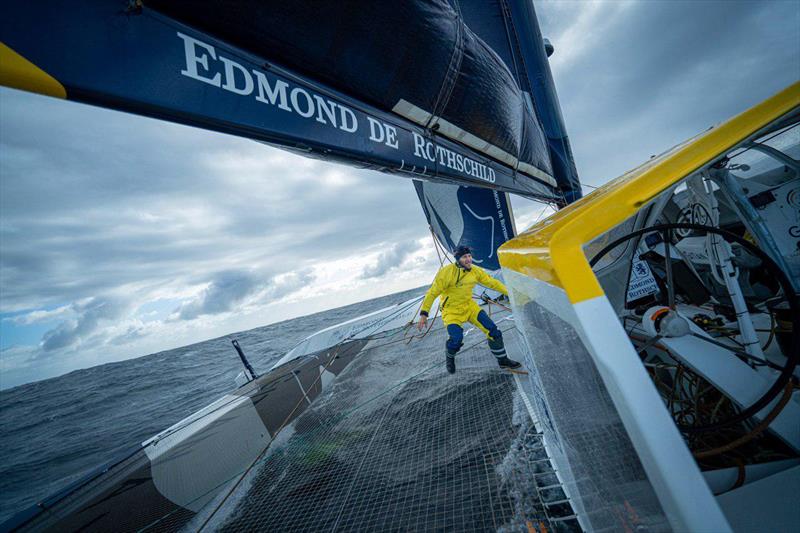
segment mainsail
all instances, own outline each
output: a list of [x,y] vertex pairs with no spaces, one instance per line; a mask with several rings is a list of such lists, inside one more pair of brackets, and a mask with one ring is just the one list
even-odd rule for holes
[[[565,205],[581,195],[563,127],[544,48],[531,4],[526,2],[449,2],[445,0],[420,0],[397,3],[350,1],[330,3],[292,2],[264,4],[250,0],[233,2],[190,2],[90,0],[65,8],[57,2],[22,3],[6,8],[0,24],[0,84],[238,135],[314,156],[421,179],[498,189]],[[33,28],[47,27],[47,38]]]

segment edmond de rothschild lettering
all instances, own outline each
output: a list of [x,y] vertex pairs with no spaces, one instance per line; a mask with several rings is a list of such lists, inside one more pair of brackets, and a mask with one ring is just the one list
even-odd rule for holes
[[[247,96],[255,94],[255,100],[262,103],[275,106],[285,111],[297,113],[301,117],[315,120],[322,124],[329,124],[342,131],[352,133],[357,132],[359,124],[356,115],[350,108],[297,86],[292,87],[285,81],[277,79],[271,84],[265,73],[255,69],[249,70],[237,62],[218,54],[213,46],[178,32],[177,35],[183,40],[186,64],[181,74],[188,77],[220,88],[238,95]],[[210,63],[209,59],[221,63],[222,68]]]
[[[177,31],[177,36],[184,42],[185,66],[180,72],[187,77],[211,85],[240,96],[251,96],[257,101],[337,129],[350,134],[359,132],[360,124],[357,114],[349,107],[301,87],[273,77],[271,81],[263,71],[248,68],[233,60],[218,53],[214,46]],[[435,143],[412,131],[415,157],[491,183],[495,183],[495,171],[486,165]],[[402,138],[395,127],[365,115],[369,132],[368,138],[371,142],[383,144],[392,149],[399,149]]]

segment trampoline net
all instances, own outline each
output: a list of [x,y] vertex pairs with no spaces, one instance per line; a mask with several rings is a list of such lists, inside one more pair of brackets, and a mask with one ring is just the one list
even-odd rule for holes
[[524,333],[527,350],[534,410],[551,457],[583,526],[593,531],[670,531],[670,526],[592,358],[571,321],[574,314],[565,293],[559,289],[506,269],[504,275],[515,303],[517,327]]
[[[401,329],[369,342],[337,380],[275,439],[261,459],[224,502],[202,512],[186,527],[231,531],[269,530],[284,531],[537,531],[579,531],[578,523],[545,453],[539,433],[532,422],[521,393],[529,384],[518,375],[499,369],[480,331],[467,329],[464,348],[457,357],[457,373],[449,376],[444,369],[444,332],[439,320],[427,336],[408,342]],[[509,356],[522,358],[523,345],[508,314],[494,315],[505,335]]]

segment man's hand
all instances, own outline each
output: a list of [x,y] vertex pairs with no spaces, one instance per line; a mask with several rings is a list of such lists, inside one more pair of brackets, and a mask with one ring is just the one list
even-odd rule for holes
[[425,315],[421,315],[419,321],[417,325],[418,330],[421,331],[425,328],[427,321],[428,317]]

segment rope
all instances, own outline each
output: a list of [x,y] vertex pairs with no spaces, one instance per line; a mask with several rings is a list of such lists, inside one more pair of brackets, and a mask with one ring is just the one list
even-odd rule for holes
[[[273,440],[271,439],[267,445],[243,472],[239,478],[201,525],[198,529],[198,533],[203,530],[232,494],[238,487],[242,481],[263,456],[268,451]],[[284,420],[274,435],[278,435],[290,421],[292,416],[298,408],[306,399],[305,393],[302,398],[297,403]],[[336,351],[330,359],[324,370],[327,370],[336,359],[338,353],[345,341],[336,346]],[[323,375],[321,371],[319,375],[309,389],[313,388]]]
[[[479,300],[489,304],[490,311],[491,309],[491,305],[496,305],[501,308],[509,312],[513,312],[511,308],[501,303],[497,300],[491,298],[484,293],[480,296],[474,296],[473,294],[473,299]],[[491,316],[491,310],[489,315]]]
[[511,308],[501,303],[497,300],[492,299],[487,296],[485,300],[490,306],[493,304],[509,312],[513,312]]
[[[239,478],[213,510],[206,518],[197,530],[199,532],[205,529],[211,520],[219,511],[229,498],[236,490],[247,475],[262,458],[269,449],[272,442],[272,439],[267,445],[241,474],[237,474],[225,483],[239,476]],[[403,330],[403,341],[408,344],[415,339],[421,339],[427,336],[434,327],[436,318],[437,318],[441,309],[437,308],[437,312],[431,320],[426,330],[420,335],[413,335],[407,338],[407,332],[409,328],[413,326],[414,322],[410,322]],[[323,370],[327,370],[330,365],[335,361],[342,346],[359,334],[375,325],[369,325],[356,332],[353,333],[335,346],[336,349]],[[444,262],[443,257],[451,262],[446,252],[441,244],[436,237],[431,226],[429,227],[433,240],[435,249],[440,263],[440,267],[444,267]],[[299,407],[306,399],[305,395],[297,403],[281,424],[275,434],[278,435],[288,424]],[[438,366],[434,365],[386,390],[374,397],[368,400],[365,403],[371,402],[387,393],[391,390],[417,376]],[[504,309],[511,311],[508,307],[501,304],[495,300],[485,297],[486,303],[493,303]],[[386,317],[387,319],[406,310],[408,306],[405,306],[394,313]],[[321,372],[309,388],[313,388],[322,377]],[[341,509],[334,525],[334,530],[338,523],[344,508]],[[358,406],[344,415],[347,416],[365,404]],[[201,419],[201,417],[190,421],[187,425]],[[159,523],[165,517],[162,518],[153,523]],[[223,405],[218,407],[215,411],[223,407]],[[380,346],[392,344],[391,342]],[[176,431],[182,428],[175,428]],[[468,349],[476,345],[471,345]],[[384,421],[382,417],[381,424]],[[369,444],[372,445],[372,439]],[[421,308],[422,302],[419,303]],[[203,416],[211,415],[210,413]],[[146,529],[151,526],[147,526]]]
[[[407,324],[404,330],[404,339],[408,339],[405,344],[409,344],[413,339],[423,339],[432,329],[436,319],[441,311],[441,305],[437,310],[433,318],[429,320],[430,324],[424,332],[420,335],[412,334],[409,338],[407,335],[408,330],[414,326],[414,320]],[[440,268],[444,267],[443,255],[450,262],[448,254],[444,251],[442,246],[436,237],[432,228],[429,224],[429,229],[440,264]],[[420,304],[414,316],[417,316],[422,306],[423,300]]]
[[[547,211],[548,206],[552,209],[553,209],[552,205],[548,205],[544,207],[543,207],[536,219],[531,223],[529,227],[531,227],[539,222]],[[558,211],[558,208],[553,210]]]
[[768,415],[754,428],[749,433],[725,445],[709,450],[695,453],[694,457],[698,459],[706,458],[718,455],[734,449],[750,441],[763,432],[780,413],[792,397],[793,385],[790,380],[785,387],[783,396]]
[[[406,325],[404,329],[404,339],[408,339],[405,344],[409,344],[412,340],[417,339],[422,339],[426,337],[433,327],[436,319],[438,317],[441,310],[441,306],[439,306],[434,316],[429,320],[430,324],[427,328],[421,335],[417,335],[412,333],[411,337],[407,337],[407,333],[409,329],[413,328],[415,321],[413,320]],[[422,300],[414,316],[417,317],[424,301]]]
[[443,245],[436,237],[435,233],[429,224],[429,230],[431,234],[436,252],[440,263],[440,268],[445,265],[444,258],[450,263],[453,261],[449,258],[449,253],[445,250]]
[[[404,340],[406,344],[408,344],[415,339],[421,339],[425,338],[432,329],[441,309],[437,308],[435,315],[427,322],[431,322],[427,327],[424,332],[419,335],[413,333],[414,321],[410,322],[404,329]],[[412,335],[409,337],[407,337],[407,331],[412,328]]]
[[763,352],[770,346],[772,342],[775,337],[777,326],[774,314],[770,311],[770,326],[769,335],[765,345],[761,348]]

